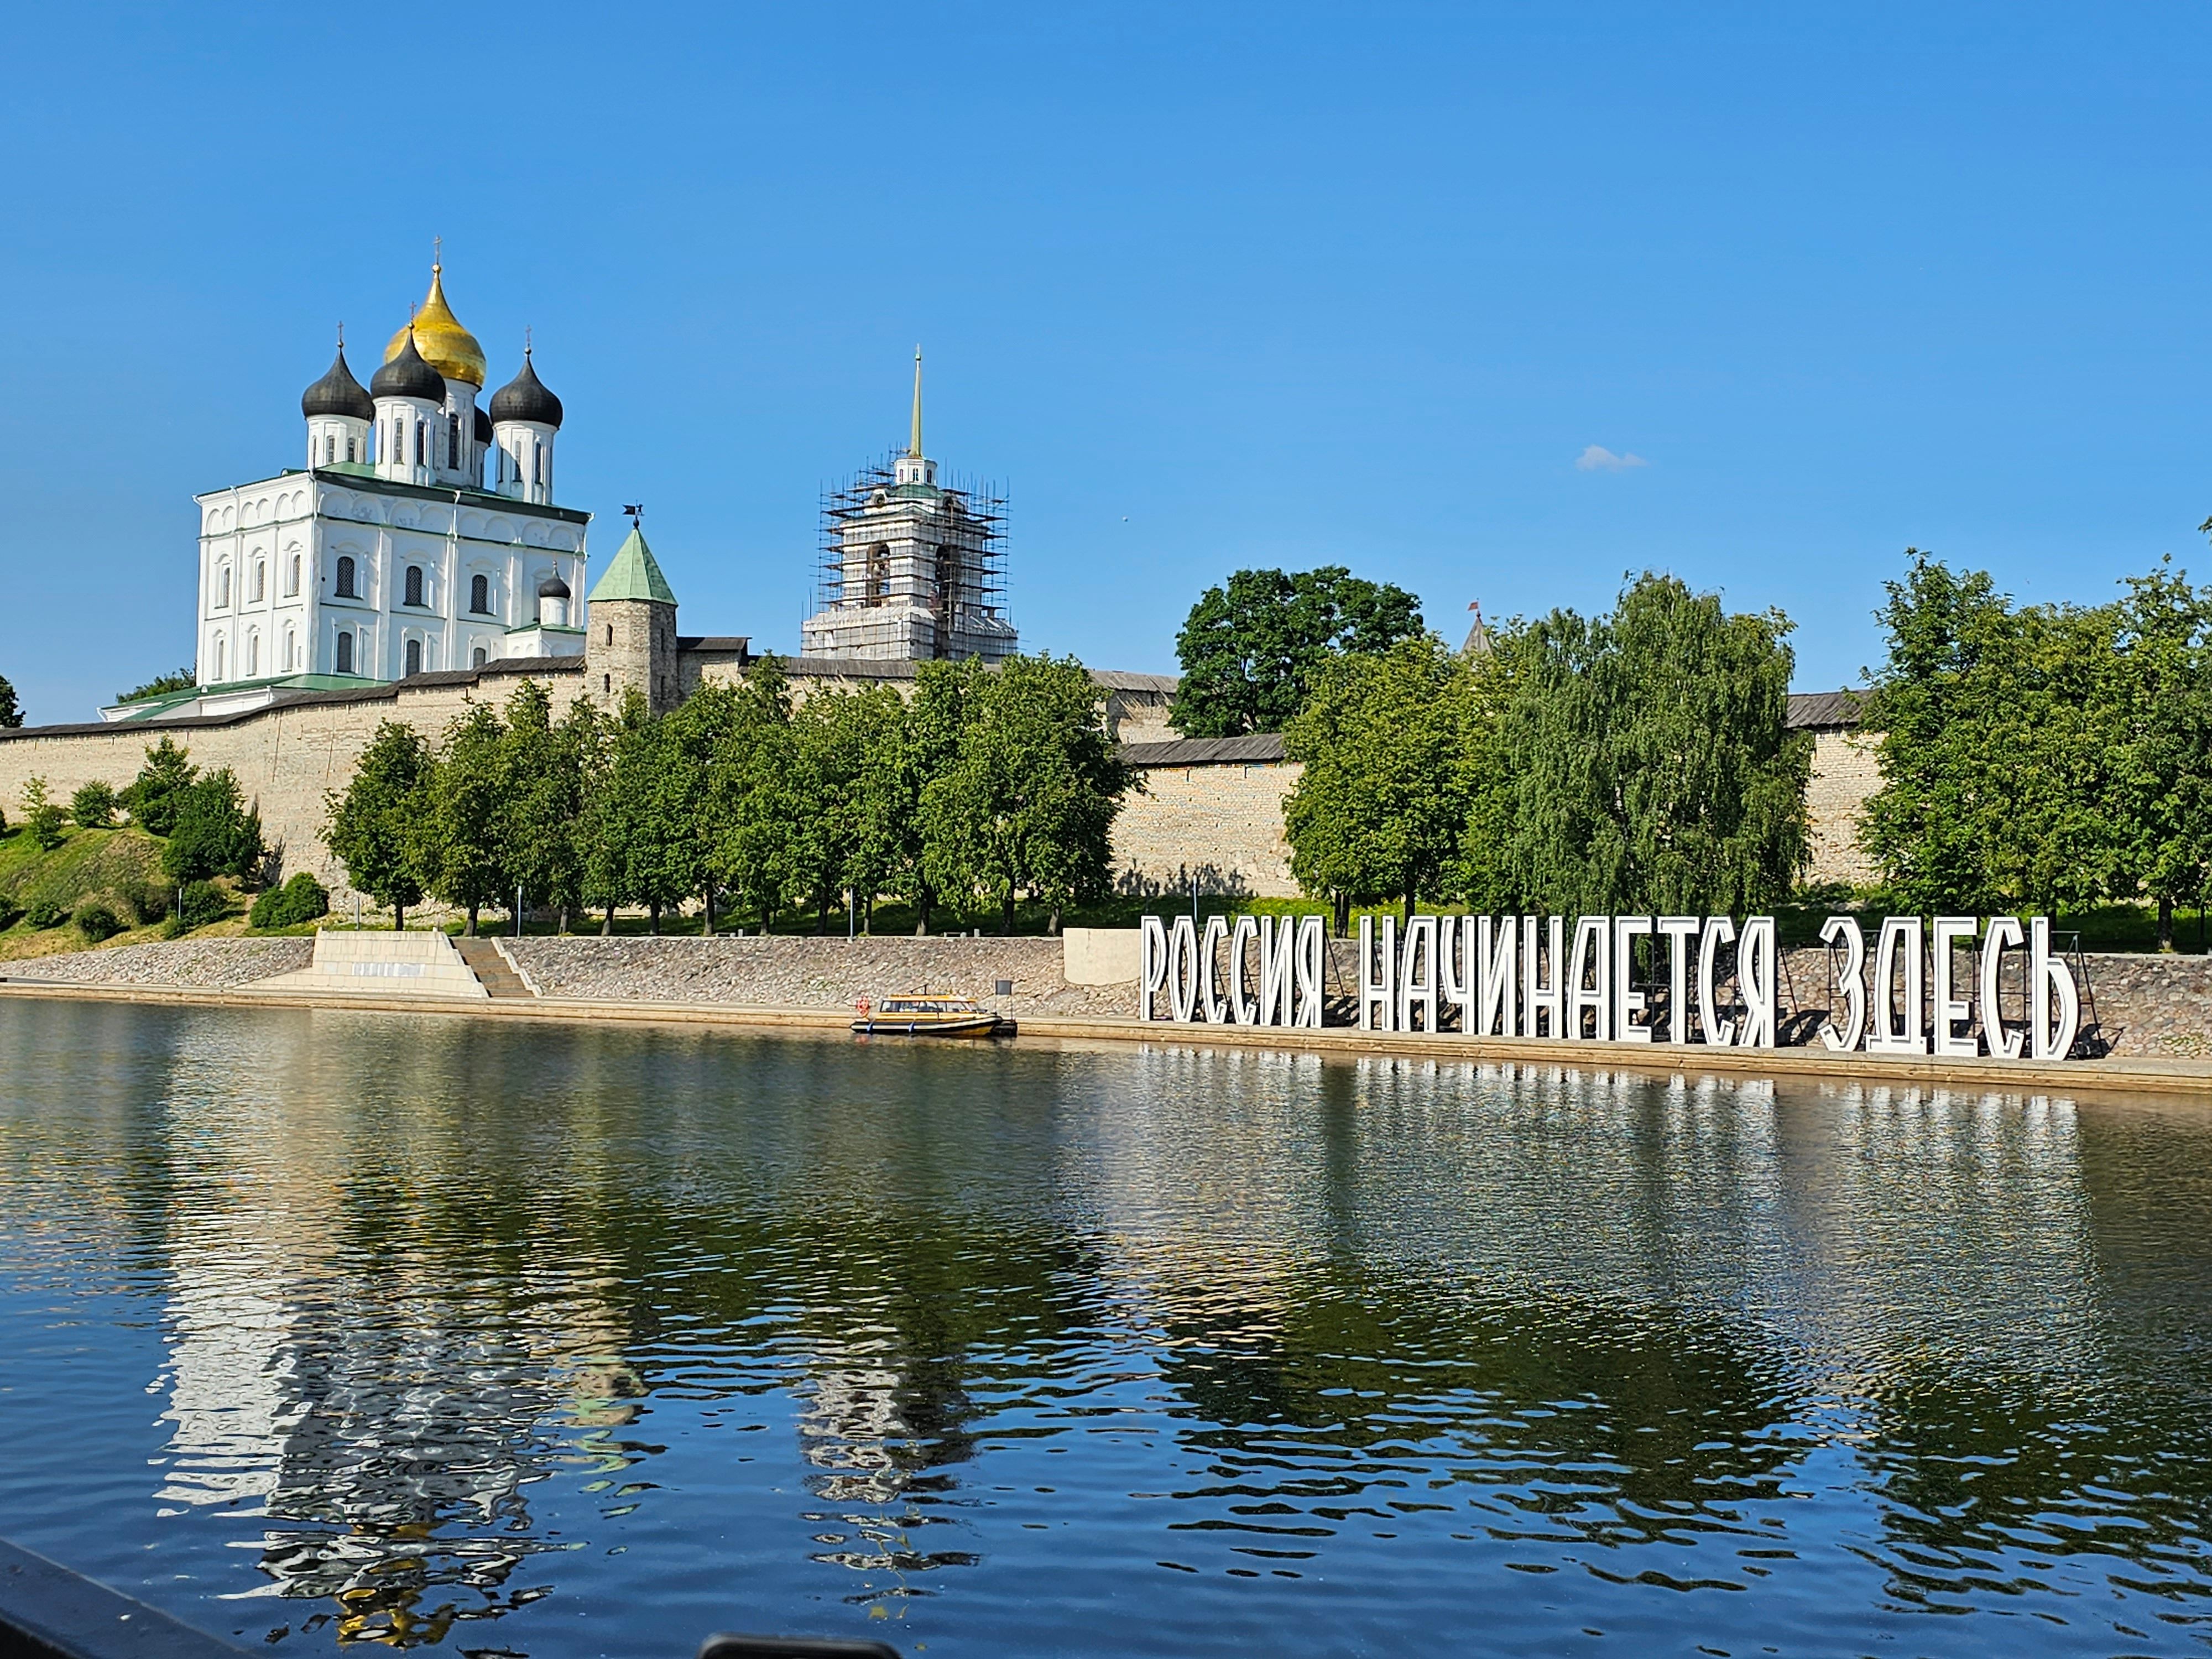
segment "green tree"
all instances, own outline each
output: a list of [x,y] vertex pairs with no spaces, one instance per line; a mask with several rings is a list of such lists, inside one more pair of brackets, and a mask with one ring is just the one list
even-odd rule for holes
[[131,813],[133,822],[151,835],[166,837],[173,830],[179,803],[198,777],[198,769],[189,762],[187,751],[165,735],[145,750],[145,763],[132,782],[119,793],[119,803]]
[[1010,657],[979,682],[966,712],[952,767],[923,785],[921,811],[932,879],[940,890],[965,890],[997,904],[1004,933],[1012,933],[1018,899],[1024,892],[1050,905],[1048,931],[1057,933],[1066,905],[1101,896],[1109,889],[1111,827],[1133,780],[1107,732],[1103,696],[1079,661],[1042,655]]
[[71,818],[81,829],[106,829],[112,827],[116,804],[116,791],[104,781],[92,781],[80,787],[72,795],[70,811]]
[[1887,659],[1875,678],[1864,718],[1875,734],[1882,782],[1864,809],[1862,840],[1881,869],[1893,902],[1927,913],[1969,913],[2006,903],[2054,911],[2131,889],[2130,855],[2140,845],[2131,823],[2143,793],[2123,785],[2130,762],[2118,607],[2014,606],[1984,572],[1955,573],[1929,555],[1910,549],[1905,578],[1887,584],[1887,601],[1878,615],[1888,634]]
[[505,707],[505,731],[499,757],[498,839],[504,878],[521,887],[525,902],[556,909],[559,926],[565,930],[569,913],[580,902],[584,849],[580,840],[584,804],[586,726],[595,718],[588,702],[577,698],[566,721],[552,721],[550,696],[536,680],[522,681]]
[[1478,672],[1480,780],[1462,872],[1465,888],[1480,900],[1560,913],[1730,914],[1767,908],[1787,897],[1808,856],[1810,738],[1787,727],[1790,623],[1778,613],[1727,614],[1716,594],[1696,594],[1678,579],[1647,573],[1623,591],[1613,611],[1589,620],[1565,609],[1504,634]]
[[21,791],[26,824],[38,848],[50,852],[62,844],[65,818],[62,808],[50,800],[46,784],[43,778],[33,775],[27,780]]
[[795,708],[792,720],[791,797],[795,811],[791,852],[796,895],[814,907],[817,933],[827,932],[830,910],[849,890],[857,904],[864,880],[872,878],[870,805],[864,795],[864,780],[869,780],[872,726],[882,716],[886,702],[896,703],[896,691],[881,688],[866,691],[836,690],[817,692]]
[[[923,812],[924,792],[932,781],[950,772],[957,761],[970,710],[979,704],[988,675],[979,659],[918,664],[915,694],[884,739],[870,747],[861,789],[867,815],[861,843],[885,870],[881,890],[909,903],[915,912],[917,936],[927,934],[933,924],[940,892],[935,870],[944,860],[933,858],[929,824]],[[956,866],[952,876],[957,886],[963,878]]]
[[611,932],[615,908],[622,904],[644,903],[657,934],[663,911],[699,889],[703,878],[696,832],[697,775],[687,755],[684,728],[653,714],[634,688],[608,734],[605,763],[596,775],[591,816],[593,840],[586,864],[588,887],[596,901],[607,906],[603,932]]
[[769,656],[753,666],[732,694],[702,788],[706,856],[713,878],[739,902],[759,916],[763,928],[771,927],[795,884],[797,805],[793,799],[794,757],[789,684],[779,659]]
[[345,790],[325,794],[325,844],[346,868],[350,885],[393,910],[393,928],[404,930],[406,908],[419,903],[423,896],[418,834],[424,811],[425,781],[432,768],[428,744],[420,733],[401,722],[387,720],[380,725]]
[[15,690],[4,677],[0,677],[0,729],[18,729],[23,726],[25,718],[20,705]]
[[425,780],[418,847],[425,887],[441,901],[466,909],[466,935],[477,935],[482,906],[497,902],[512,889],[504,861],[502,773],[504,728],[490,707],[474,704],[450,724]]
[[185,666],[160,676],[132,690],[118,694],[115,701],[118,704],[141,701],[173,692],[194,690],[198,684],[196,676],[191,667]]
[[229,769],[224,767],[199,778],[177,800],[174,824],[161,854],[163,872],[179,883],[207,880],[219,874],[243,879],[251,876],[261,862],[264,850],[259,815],[245,805],[238,781]]
[[1190,737],[1214,737],[1281,731],[1301,708],[1328,664],[1345,654],[1376,654],[1425,632],[1417,597],[1395,586],[1354,578],[1346,567],[1330,566],[1293,574],[1278,569],[1238,570],[1221,586],[1208,588],[1193,607],[1176,641],[1182,678],[1168,716],[1172,726]]
[[1472,805],[1469,736],[1474,722],[1473,672],[1431,635],[1402,641],[1379,655],[1352,655],[1333,663],[1284,733],[1285,753],[1304,768],[1283,808],[1294,877],[1308,892],[1329,897],[1340,933],[1352,905],[1397,896],[1409,915],[1419,893],[1444,896]]
[[857,768],[851,787],[852,805],[847,881],[860,903],[862,931],[872,931],[873,904],[879,895],[896,891],[901,881],[908,823],[902,821],[901,763],[909,740],[909,708],[897,691],[887,686],[849,693],[842,712],[854,728]]
[[2194,587],[2167,560],[2148,575],[2131,578],[2118,611],[2123,737],[2118,769],[2127,803],[2129,875],[2157,904],[2159,945],[2171,949],[2173,906],[2182,899],[2203,897],[2212,867],[2212,593]]

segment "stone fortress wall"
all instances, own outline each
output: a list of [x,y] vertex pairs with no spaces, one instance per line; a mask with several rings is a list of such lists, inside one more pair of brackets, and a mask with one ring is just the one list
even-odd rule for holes
[[[0,809],[18,816],[24,784],[35,775],[61,802],[88,781],[122,787],[138,772],[147,747],[167,734],[204,769],[229,767],[262,816],[264,835],[288,872],[307,869],[332,888],[334,906],[350,908],[350,888],[321,840],[328,793],[344,788],[358,757],[384,720],[400,720],[434,740],[473,703],[502,706],[523,678],[544,684],[556,709],[598,688],[578,658],[523,658],[350,691],[288,693],[264,707],[232,714],[155,721],[36,727],[0,733]],[[1139,895],[1203,893],[1260,897],[1296,896],[1281,807],[1303,769],[1284,758],[1278,737],[1184,740],[1165,724],[1172,678],[1097,671],[1111,724],[1144,785],[1127,798],[1113,834],[1116,890]],[[1878,781],[1870,743],[1845,721],[1856,716],[1829,695],[1793,699],[1793,721],[1814,732],[1812,880],[1865,884],[1874,873],[1856,838],[1857,811]],[[796,692],[883,684],[911,688],[914,664],[798,658],[787,663]],[[747,655],[743,640],[685,639],[679,657],[683,690],[741,675]]]

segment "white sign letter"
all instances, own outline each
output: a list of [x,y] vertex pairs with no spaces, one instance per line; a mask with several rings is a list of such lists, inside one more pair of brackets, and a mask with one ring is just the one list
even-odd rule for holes
[[1644,1011],[1645,999],[1643,994],[1633,989],[1633,938],[1650,935],[1654,928],[1650,916],[1616,917],[1613,923],[1613,1034],[1616,1041],[1648,1043],[1653,1040],[1650,1026],[1638,1022],[1633,1016]]
[[1610,1006],[1608,918],[1601,916],[1578,916],[1567,981],[1565,1035],[1571,1040],[1583,1039],[1582,1016],[1586,1009],[1593,1015],[1592,1040],[1605,1041],[1609,1037]]
[[1971,1030],[1961,1031],[1957,1028],[1972,1018],[1972,1005],[1966,997],[1954,995],[1955,944],[1974,940],[1978,928],[1972,918],[1936,917],[1931,929],[1932,952],[1933,1048],[1936,1054],[1947,1057],[1974,1057],[1979,1047]]
[[1771,915],[1747,917],[1738,948],[1738,981],[1747,1007],[1743,1031],[1738,1036],[1738,1046],[1772,1048],[1777,1042],[1778,939],[1775,919]]
[[[2050,918],[2042,915],[2031,920],[2031,1033],[2033,1059],[2062,1060],[2069,1056],[2078,1032],[2080,1010],[2078,991],[2071,970],[2062,957],[2051,955]],[[2057,1028],[2054,1032],[2051,1022],[2051,993],[2057,993]]]
[[[1869,1052],[1925,1054],[1926,1040],[1923,1028],[1923,922],[1917,917],[1885,917],[1879,934],[1871,1010],[1874,1023],[1867,1041]],[[1903,1006],[1899,1010],[1894,997],[1900,969],[1903,979]]]
[[1732,1046],[1735,1034],[1735,1021],[1718,1017],[1715,981],[1721,945],[1735,942],[1735,926],[1730,917],[1708,917],[1703,927],[1698,952],[1698,1018],[1707,1043],[1713,1046]]
[[2000,1000],[2000,981],[2003,952],[2007,949],[2019,950],[2024,941],[2022,929],[2017,916],[2000,916],[1989,919],[1984,939],[1979,976],[1980,1019],[1987,1050],[1994,1058],[2017,1059],[2021,1053],[2025,1032],[2008,1029],[2002,1018]]
[[1691,1019],[1688,1001],[1688,942],[1698,932],[1698,923],[1696,918],[1682,916],[1661,916],[1656,922],[1656,933],[1668,939],[1669,973],[1669,999],[1668,1007],[1669,1042],[1686,1045],[1691,1040]]
[[1841,942],[1845,950],[1845,961],[1838,981],[1845,1002],[1846,1021],[1839,1031],[1832,1012],[1820,1030],[1822,1042],[1831,1051],[1856,1051],[1864,1036],[1866,1024],[1866,1002],[1863,979],[1865,945],[1863,930],[1853,917],[1837,915],[1826,919],[1820,936],[1831,948]]
[[[1310,915],[1298,920],[1296,973],[1301,997],[1296,1023],[1300,1027],[1317,1029],[1322,1025],[1324,955],[1327,945],[1322,917]],[[1286,917],[1283,924],[1286,932],[1291,923]]]
[[1155,1018],[1155,999],[1158,993],[1165,988],[1169,954],[1166,928],[1161,917],[1147,914],[1140,918],[1140,966],[1139,1020],[1151,1021]]

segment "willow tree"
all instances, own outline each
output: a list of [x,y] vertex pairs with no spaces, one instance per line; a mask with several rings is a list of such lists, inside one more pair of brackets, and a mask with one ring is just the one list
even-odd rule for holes
[[1715,594],[1693,592],[1680,579],[1648,573],[1622,592],[1613,611],[1590,619],[1564,609],[1504,634],[1481,672],[1478,790],[1462,874],[1466,887],[1491,902],[1559,914],[1730,914],[1766,908],[1786,898],[1808,860],[1810,737],[1788,729],[1790,623],[1778,613],[1728,614]]
[[1472,669],[1431,635],[1401,641],[1381,654],[1346,656],[1326,669],[1305,705],[1284,730],[1285,753],[1304,769],[1283,808],[1294,877],[1307,891],[1328,897],[1340,933],[1352,905],[1397,896],[1409,915],[1420,894],[1439,898],[1457,887],[1453,875],[1473,805],[1477,755],[1471,739],[1476,715]]

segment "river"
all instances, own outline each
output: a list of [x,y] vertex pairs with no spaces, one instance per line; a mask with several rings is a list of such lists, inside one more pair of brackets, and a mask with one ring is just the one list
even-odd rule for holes
[[711,1629],[872,1637],[927,1656],[2204,1653],[2212,1644],[2212,1109],[2202,1105],[1628,1076],[1128,1046],[980,1048],[351,1012],[0,1002],[0,1534],[251,1646],[299,1653],[366,1639],[494,1656],[687,1655]]

